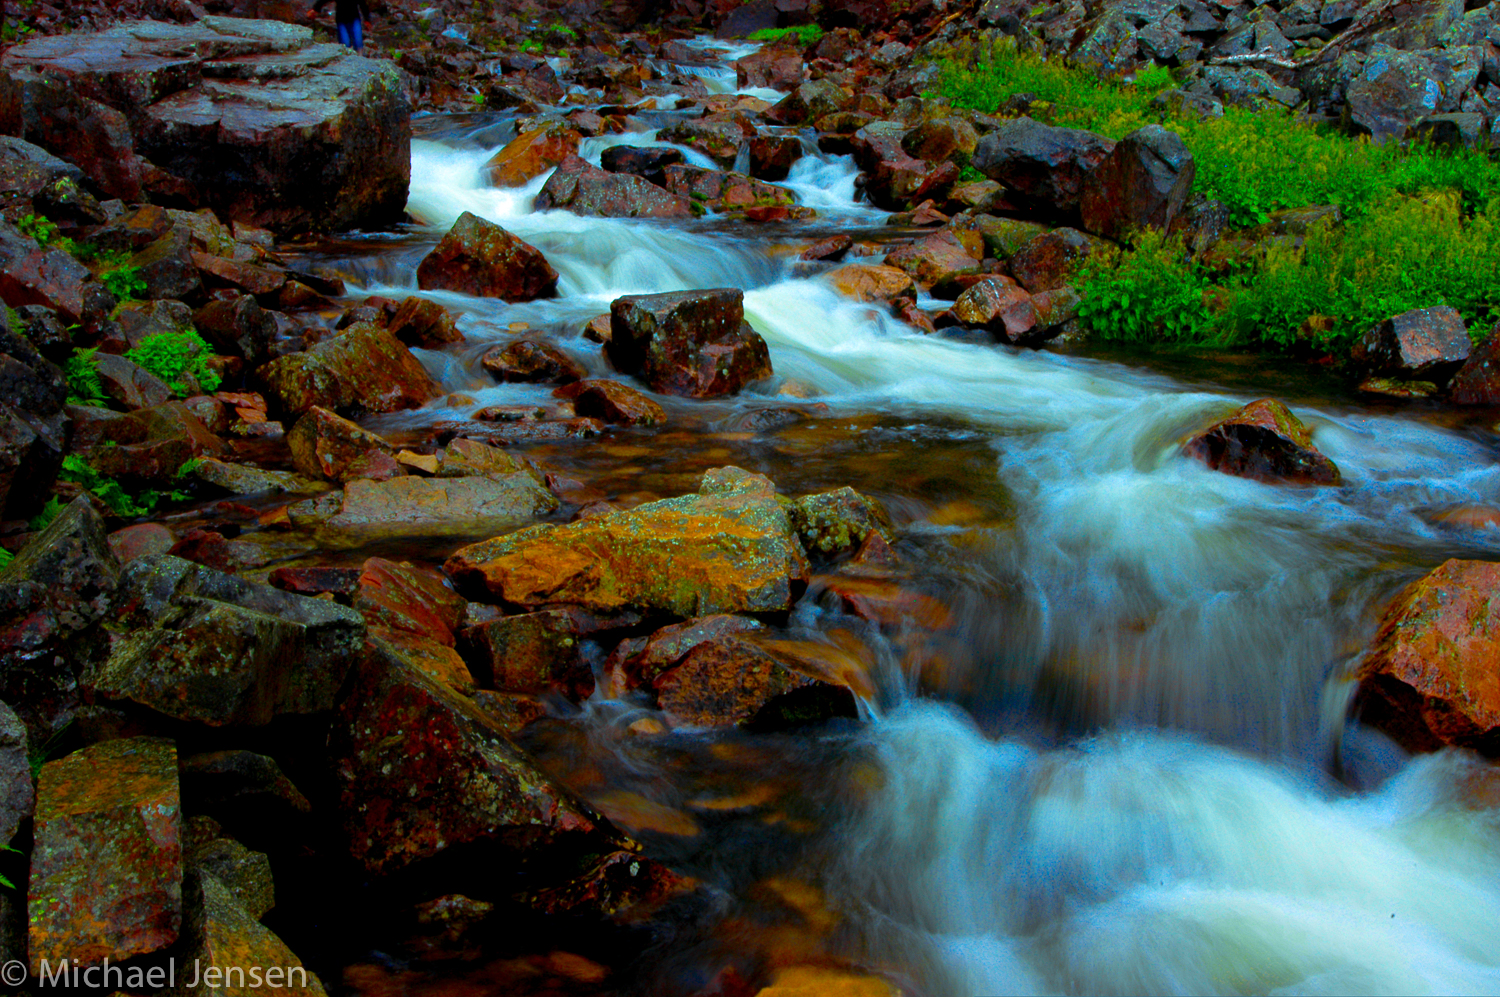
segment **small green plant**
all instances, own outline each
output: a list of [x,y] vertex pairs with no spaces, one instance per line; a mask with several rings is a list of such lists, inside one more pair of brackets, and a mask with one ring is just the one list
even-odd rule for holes
[[190,497],[179,491],[168,493],[147,489],[134,494],[127,492],[119,482],[100,473],[78,454],[65,457],[59,479],[80,484],[102,502],[115,515],[122,518],[136,518],[147,515],[155,509],[164,498],[180,502]]
[[66,506],[57,495],[53,495],[44,506],[42,510],[28,521],[28,528],[35,532],[39,532],[47,528]]
[[[0,874],[0,886],[14,891],[18,888],[10,879],[2,874]],[[8,844],[0,848],[0,851],[16,854],[24,854]],[[34,773],[33,779],[37,778]]]
[[476,92],[471,95],[471,102],[477,107],[481,108],[485,106],[487,101],[486,95],[481,92]]
[[179,396],[188,394],[191,388],[183,379],[185,375],[190,376],[203,391],[212,393],[219,387],[221,379],[208,362],[213,355],[211,348],[195,329],[186,329],[179,332],[164,332],[147,337],[140,345],[124,354],[127,358],[162,380]]
[[545,51],[542,44],[539,40],[532,38],[528,38],[521,43],[519,47],[520,52],[532,54],[541,54]]
[[1207,337],[1210,318],[1203,301],[1207,281],[1178,240],[1166,240],[1159,231],[1149,230],[1140,235],[1133,252],[1125,253],[1116,267],[1104,262],[1088,269],[1079,284],[1081,301],[1079,313],[1093,333],[1106,340],[1137,342],[1199,342]]
[[95,348],[75,349],[73,355],[64,362],[63,372],[68,388],[67,403],[106,407],[108,403],[96,364],[95,355],[99,350]]
[[760,29],[747,36],[752,42],[773,43],[790,39],[803,49],[815,44],[822,39],[824,32],[822,28],[815,24],[773,29]]
[[0,548],[0,570],[3,570],[11,564],[14,559],[14,555],[10,551]]

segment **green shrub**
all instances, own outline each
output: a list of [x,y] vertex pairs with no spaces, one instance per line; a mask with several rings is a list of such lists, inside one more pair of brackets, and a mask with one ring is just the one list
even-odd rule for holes
[[[101,474],[79,455],[70,455],[64,458],[62,469],[58,474],[59,480],[79,483],[96,497],[117,516],[124,518],[136,518],[150,514],[164,498],[179,501],[187,498],[187,494],[177,491],[166,493],[150,489],[143,490],[133,494],[127,491],[114,479]],[[54,497],[49,503],[49,507],[58,500]]]
[[213,355],[212,350],[196,330],[188,329],[179,332],[164,332],[147,337],[139,346],[127,352],[126,357],[165,382],[179,396],[189,394],[190,386],[183,381],[183,374],[189,375],[204,392],[216,391],[221,382],[219,375],[209,366],[208,361]]
[[773,43],[790,39],[803,49],[815,44],[822,39],[824,32],[822,28],[815,24],[773,29],[759,29],[748,36],[749,41],[764,43]]
[[2,571],[11,564],[14,559],[14,555],[10,551],[0,548],[0,571]]
[[64,362],[63,371],[68,388],[67,403],[74,404],[100,406],[108,406],[108,399],[105,395],[95,361],[97,347],[85,349],[75,348],[73,355]]
[[1107,262],[1088,268],[1077,286],[1081,300],[1079,314],[1094,334],[1104,339],[1117,341],[1199,343],[1211,336],[1211,321],[1203,299],[1208,283],[1200,268],[1193,262],[1179,240],[1167,240],[1157,231],[1142,233],[1133,251],[1123,254],[1117,266]]

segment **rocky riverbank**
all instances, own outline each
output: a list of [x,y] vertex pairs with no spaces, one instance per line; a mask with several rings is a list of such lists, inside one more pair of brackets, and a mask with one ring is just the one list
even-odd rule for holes
[[[546,401],[487,405],[443,386],[434,359],[471,348],[441,294],[516,303],[549,300],[563,280],[546,252],[492,221],[464,212],[415,267],[417,295],[356,297],[334,272],[297,262],[310,234],[394,226],[410,181],[411,110],[509,110],[514,134],[486,166],[497,188],[537,183],[537,205],[582,217],[732,222],[783,230],[802,271],[907,328],[1028,348],[1087,340],[1074,276],[1140,226],[1188,230],[1201,253],[1236,239],[1283,239],[1307,218],[1290,211],[1248,236],[1189,198],[1194,162],[1174,132],[1151,124],[1116,141],[1021,113],[985,116],[924,96],[935,76],[917,55],[985,25],[1081,62],[1205,61],[1179,101],[1294,100],[1291,37],[1348,69],[1318,100],[1364,126],[1360,87],[1388,45],[1426,60],[1477,59],[1434,106],[1386,108],[1380,122],[1489,135],[1494,49],[1476,12],[1436,6],[1390,24],[1337,8],[1009,9],[781,1],[707,9],[681,0],[659,16],[673,31],[625,32],[645,11],[611,8],[622,34],[599,26],[587,4],[475,16],[470,9],[385,10],[374,45],[403,48],[395,63],[354,57],[299,25],[207,15],[29,40],[0,56],[0,289],[9,317],[0,340],[0,835],[20,852],[0,859],[0,961],[124,964],[124,992],[149,993],[170,961],[284,967],[298,992],[323,992],[315,972],[344,972],[371,944],[315,946],[346,904],[389,912],[402,951],[323,982],[358,992],[394,992],[416,961],[467,964],[509,930],[525,937],[476,977],[507,993],[603,993],[640,968],[641,948],[701,943],[686,925],[723,915],[722,887],[683,872],[673,847],[723,811],[759,813],[770,851],[796,849],[812,818],[776,804],[765,780],[666,808],[565,750],[607,703],[638,710],[608,736],[667,744],[707,772],[775,764],[755,735],[850,730],[880,701],[881,654],[905,653],[923,683],[942,686],[942,662],[925,646],[954,628],[954,609],[931,592],[903,540],[912,517],[848,486],[790,495],[757,470],[718,465],[663,498],[608,491],[547,462],[542,447],[571,439],[653,448],[680,406],[764,397],[723,433],[727,442],[806,421],[814,407],[748,318],[744,288],[697,287],[616,296],[583,331],[589,354],[522,331],[477,358],[490,383],[541,386]],[[1408,748],[1500,751],[1500,609],[1492,562],[1456,557],[1399,594],[1358,665],[1358,709]],[[802,883],[771,877],[755,887],[783,921],[732,923],[674,984],[685,994],[900,993],[901,974],[840,950],[832,902]],[[1500,403],[1500,329],[1477,345],[1453,308],[1404,312],[1371,329],[1345,360],[1352,377],[1475,407]],[[1298,415],[1274,399],[1215,409],[1156,448],[1254,482],[1335,490],[1349,482]],[[893,238],[803,237],[795,226],[816,216],[786,181],[807,148],[854,157],[868,201],[894,215]],[[778,98],[712,92],[695,70],[714,60],[687,32],[797,26],[815,19],[829,29],[814,45],[773,44],[737,60],[736,85]],[[617,145],[590,162],[584,140],[623,133],[656,109],[681,111],[647,147]],[[1432,512],[1440,528],[1482,529],[1500,514],[1479,505]],[[450,408],[455,417],[377,432],[371,420]],[[867,768],[828,777],[848,792],[874,792]],[[850,625],[807,639],[813,606]],[[533,37],[565,55],[528,52]]]

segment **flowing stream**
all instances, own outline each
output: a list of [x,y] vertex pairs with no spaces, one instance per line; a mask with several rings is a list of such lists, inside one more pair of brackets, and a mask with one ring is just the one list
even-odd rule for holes
[[[1434,408],[1373,409],[1317,375],[1263,358],[1099,358],[920,334],[875,308],[841,298],[796,256],[807,242],[840,231],[874,244],[902,234],[854,196],[856,170],[847,157],[806,155],[786,183],[821,216],[801,225],[611,220],[532,210],[544,176],[519,189],[489,188],[480,167],[514,133],[504,114],[418,118],[409,212],[420,223],[399,240],[352,243],[329,258],[365,293],[415,294],[415,265],[463,210],[494,220],[542,250],[561,275],[558,298],[521,304],[428,292],[457,313],[468,343],[455,353],[418,353],[445,386],[471,400],[383,418],[374,427],[396,436],[494,404],[547,403],[549,388],[492,384],[477,364],[484,349],[522,334],[549,338],[602,376],[614,376],[580,329],[621,294],[727,286],[744,288],[747,318],[769,343],[777,379],[740,398],[699,403],[665,398],[667,429],[537,445],[534,456],[623,501],[690,491],[704,468],[731,463],[768,474],[788,494],[849,484],[883,499],[904,531],[898,549],[916,571],[912,584],[945,607],[947,626],[883,634],[810,591],[790,626],[808,641],[855,640],[876,688],[865,723],[793,735],[631,735],[641,704],[592,700],[572,733],[529,745],[584,793],[607,783],[687,822],[637,829],[647,847],[710,886],[720,905],[648,950],[625,992],[691,994],[737,953],[787,949],[766,926],[791,924],[821,956],[882,974],[914,994],[1127,993],[1500,993],[1500,795],[1486,765],[1455,753],[1413,759],[1347,717],[1350,671],[1387,597],[1448,557],[1500,558],[1500,530],[1440,525],[1435,510],[1500,501],[1494,428],[1459,425]],[[1345,476],[1342,488],[1282,488],[1214,473],[1179,454],[1185,435],[1246,401],[1272,394],[1289,401]],[[650,145],[673,111],[632,117],[633,131],[583,143],[594,163],[608,144]],[[771,431],[745,431],[747,413],[792,408],[804,418]],[[734,89],[723,65],[690,70],[720,92]],[[818,915],[790,899],[789,881],[816,894]]]

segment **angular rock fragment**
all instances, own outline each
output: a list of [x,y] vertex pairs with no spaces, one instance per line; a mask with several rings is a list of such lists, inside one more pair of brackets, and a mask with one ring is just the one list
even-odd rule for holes
[[423,259],[417,269],[418,286],[423,289],[442,289],[482,297],[493,297],[512,302],[526,301],[555,295],[558,275],[539,250],[497,225],[465,211],[432,252]]
[[743,320],[743,291],[731,288],[620,297],[611,304],[611,339],[606,349],[613,365],[624,373],[638,373],[653,390],[666,394],[699,398],[738,393],[744,386],[772,374],[769,352],[764,340]]
[[1340,476],[1337,466],[1313,446],[1310,430],[1280,402],[1274,399],[1263,399],[1249,404],[1190,439],[1184,446],[1184,453],[1219,471],[1260,481],[1306,485],[1339,484]]

